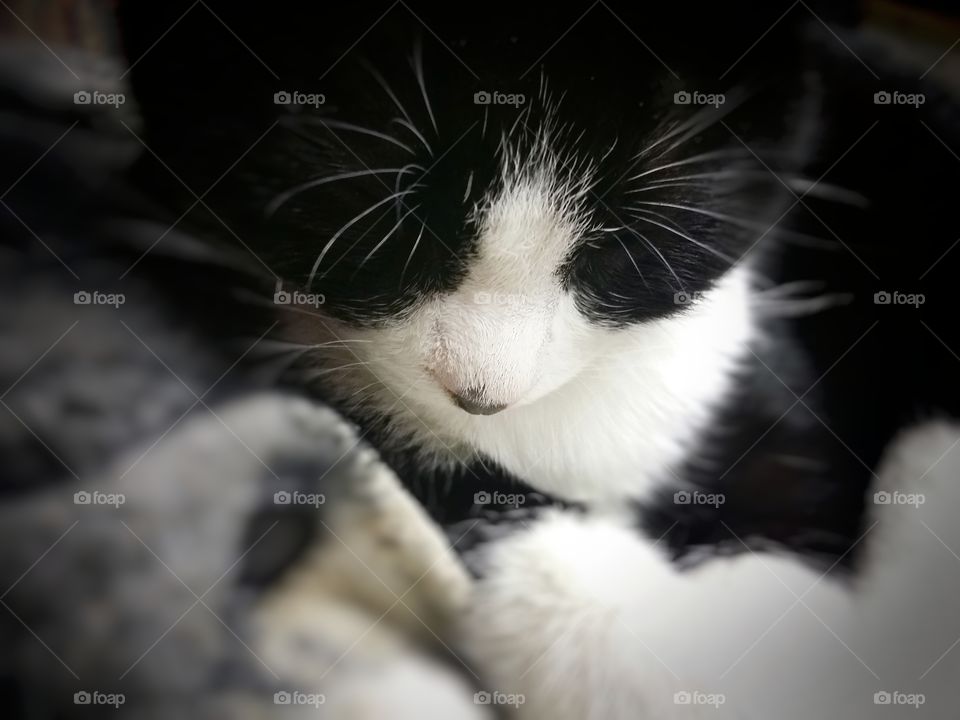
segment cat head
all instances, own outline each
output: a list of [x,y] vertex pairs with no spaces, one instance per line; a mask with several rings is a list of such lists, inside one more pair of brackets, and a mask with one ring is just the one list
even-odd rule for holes
[[[808,17],[780,18],[782,8],[748,12],[731,30],[718,30],[731,8],[691,11],[682,7],[622,10],[600,4],[584,12],[526,9],[474,18],[398,6],[381,18],[333,16],[285,27],[282,42],[270,42],[269,17],[257,23],[228,15],[279,83],[257,70],[256,79],[205,85],[191,112],[205,116],[212,131],[234,139],[228,154],[236,163],[222,179],[209,169],[206,180],[215,183],[205,201],[279,279],[277,302],[302,344],[321,345],[325,356],[316,377],[360,402],[375,385],[374,406],[413,392],[412,401],[456,422],[488,422],[540,401],[596,372],[597,363],[638,346],[652,357],[660,345],[692,352],[715,334],[702,327],[724,286],[739,299],[754,258],[777,234],[776,223],[792,199],[788,185],[816,134],[816,87],[799,72],[798,29]],[[351,46],[306,41],[310,29],[325,26],[359,39]],[[197,154],[218,145],[196,143],[175,168],[198,178]],[[207,40],[211,60],[229,51]],[[690,326],[696,337],[679,343],[674,336]]]

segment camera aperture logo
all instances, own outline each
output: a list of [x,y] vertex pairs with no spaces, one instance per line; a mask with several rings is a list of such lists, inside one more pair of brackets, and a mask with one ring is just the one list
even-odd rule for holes
[[525,695],[520,693],[507,693],[496,691],[480,691],[474,694],[474,703],[477,705],[486,705],[509,706],[516,708],[525,703]]
[[118,309],[120,305],[125,304],[125,295],[121,293],[104,293],[96,290],[91,291],[82,290],[74,293],[73,301],[75,305],[108,305]]
[[711,706],[718,708],[726,703],[726,698],[724,694],[720,693],[708,693],[700,691],[677,691],[672,698],[675,705],[698,705]]
[[306,93],[294,90],[292,91],[278,91],[274,93],[273,100],[275,105],[298,106],[309,105],[318,108],[326,102],[325,95],[320,93]]
[[83,491],[74,492],[73,501],[75,505],[85,505],[110,506],[117,508],[125,503],[125,495],[122,493],[107,493],[97,490],[89,491]]
[[521,493],[505,493],[498,491],[491,492],[485,491],[481,491],[474,494],[474,503],[481,506],[490,505],[503,505],[517,507],[525,504],[526,500],[526,496]]
[[290,291],[281,289],[277,289],[274,294],[274,303],[278,305],[309,306],[316,308],[325,303],[325,295],[317,293],[308,293],[297,290]]
[[474,104],[479,105],[506,105],[518,108],[526,103],[526,96],[521,93],[506,93],[498,91],[479,91],[474,94]]
[[674,93],[674,104],[679,105],[709,105],[717,108],[725,103],[726,99],[724,94],[720,93],[706,93],[694,90],[694,91],[681,90]]
[[325,495],[321,493],[307,493],[300,491],[290,491],[282,490],[274,493],[273,501],[275,505],[289,505],[310,506],[317,508],[325,503]]
[[91,91],[85,90],[74,92],[73,99],[75,105],[109,105],[116,108],[125,103],[126,99],[124,93],[106,93],[95,90]]
[[273,699],[274,705],[289,705],[310,706],[318,708],[326,702],[325,694],[319,693],[307,693],[300,691],[278,691],[274,693]]
[[97,690],[89,691],[84,690],[73,693],[73,703],[76,705],[86,705],[111,706],[116,709],[125,703],[125,695],[122,693],[105,693]]
[[879,691],[874,694],[873,700],[875,705],[886,705],[911,706],[916,709],[925,704],[925,695],[921,693],[907,693],[899,691]]
[[682,291],[674,293],[674,304],[681,305],[687,305],[699,302],[703,299],[704,293],[697,291]]
[[918,508],[920,506],[925,504],[926,500],[925,495],[921,493],[906,493],[899,491],[879,491],[874,494],[873,499],[874,503],[878,505],[911,505]]
[[696,490],[682,490],[674,493],[674,504],[679,505],[700,505],[711,506],[717,508],[725,503],[725,496],[721,493],[706,493]]
[[879,105],[909,105],[917,108],[925,103],[925,95],[922,93],[904,93],[896,90],[892,91],[881,90],[875,93],[873,100],[874,104]]

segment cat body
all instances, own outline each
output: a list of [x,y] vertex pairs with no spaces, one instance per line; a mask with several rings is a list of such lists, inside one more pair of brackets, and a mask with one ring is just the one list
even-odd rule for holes
[[[943,146],[958,148],[956,103],[934,81],[889,60],[888,45],[823,17],[820,5],[743,10],[743,23],[721,25],[731,8],[612,8],[602,3],[579,15],[520,8],[467,21],[453,12],[414,7],[321,11],[290,26],[282,13],[258,22],[237,8],[222,17],[250,46],[217,32],[183,56],[159,48],[132,75],[148,121],[145,139],[180,182],[205,194],[204,207],[184,215],[195,230],[240,243],[278,281],[274,300],[291,351],[287,378],[350,417],[449,536],[479,578],[464,632],[494,690],[527,696],[527,717],[680,717],[703,709],[695,693],[729,697],[732,716],[768,717],[780,692],[808,700],[825,667],[844,680],[816,699],[866,718],[883,686],[849,680],[848,657],[832,626],[849,620],[851,604],[879,608],[893,581],[869,549],[895,536],[920,553],[929,531],[894,497],[933,493],[945,504],[956,495],[937,458],[911,452],[932,442],[946,459],[955,425],[934,425],[936,442],[916,438],[909,428],[958,414],[955,303],[944,279],[955,269],[953,204],[960,165]],[[775,625],[783,588],[829,630],[827,655],[807,625],[784,622],[779,646],[795,647],[796,677],[777,685],[764,672],[773,657],[742,640]],[[710,665],[739,642],[753,659],[735,672]],[[350,40],[309,43],[310,32],[336,26]],[[224,55],[252,68],[241,81],[222,72]],[[139,171],[154,186],[165,173],[146,155]],[[146,48],[144,29],[129,21],[129,44]],[[726,692],[701,688],[690,678],[711,676]],[[883,103],[884,93],[924,99],[924,103]],[[865,600],[843,583],[878,588]],[[817,717],[816,702],[788,717]]]

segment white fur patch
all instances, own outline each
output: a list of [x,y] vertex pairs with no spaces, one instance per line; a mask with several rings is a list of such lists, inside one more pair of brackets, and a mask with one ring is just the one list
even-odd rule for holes
[[579,518],[559,513],[490,548],[490,573],[475,589],[473,610],[464,619],[467,644],[492,689],[526,697],[518,716],[533,719],[740,718],[785,720],[954,717],[960,702],[960,613],[955,612],[960,589],[960,527],[953,518],[960,501],[960,426],[935,423],[905,434],[885,457],[877,490],[904,493],[899,499],[922,496],[923,503],[876,504],[865,542],[868,560],[853,588],[847,587],[786,557],[752,553],[711,561],[688,572],[678,572],[655,547],[610,517]]
[[[371,341],[353,348],[368,365],[355,367],[355,376],[343,384],[349,393],[378,379],[387,386],[371,388],[378,405],[391,410],[397,432],[412,435],[438,463],[451,463],[479,451],[540,490],[579,500],[608,501],[641,496],[662,479],[667,465],[679,460],[731,385],[731,376],[752,334],[748,269],[741,267],[727,275],[718,286],[684,314],[621,329],[594,326],[580,314],[571,295],[561,292],[554,277],[519,258],[508,271],[508,263],[481,260],[458,290],[419,309],[399,328],[351,332],[349,337]],[[482,385],[490,402],[511,404],[495,416],[472,416],[455,405],[443,386]],[[548,254],[536,241],[530,249],[528,260]]]

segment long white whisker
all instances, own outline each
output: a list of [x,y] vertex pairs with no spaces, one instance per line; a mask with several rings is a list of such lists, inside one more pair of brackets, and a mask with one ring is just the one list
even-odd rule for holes
[[645,235],[631,228],[629,231],[633,234],[637,235],[646,245],[650,250],[658,256],[661,261],[670,272],[676,280],[678,284],[678,290],[682,290],[684,285],[677,274],[661,252]]
[[[779,179],[794,191],[802,194],[806,192],[812,196],[843,203],[863,207],[869,205],[868,199],[861,194],[849,189],[823,182],[817,182],[813,179],[794,175],[780,175]],[[767,170],[723,170],[674,176],[661,182],[706,179],[725,179],[756,178],[765,179],[771,182],[778,179]],[[646,187],[656,187],[651,184]],[[631,190],[630,192],[638,192],[638,190]]]
[[403,221],[417,210],[418,210],[420,206],[415,206],[406,212],[398,221],[366,256],[362,260],[354,272],[354,274],[361,269],[366,262],[384,245],[392,234],[402,225]]
[[869,206],[870,202],[868,198],[857,192],[837,186],[819,182],[814,180],[800,177],[792,177],[784,180],[790,189],[801,194],[801,196],[811,196],[864,208]]
[[332,372],[341,371],[348,368],[360,366],[366,366],[372,364],[370,361],[360,361],[337,366],[337,367],[309,372],[304,374],[304,377],[309,380],[325,375]]
[[380,384],[380,380],[374,380],[374,381],[365,385],[350,395],[345,398],[345,401],[349,401],[353,399],[357,395],[371,387]]
[[729,169],[727,170],[713,171],[674,176],[668,179],[669,181],[698,179],[714,179],[737,178],[751,176],[767,176],[771,181],[775,180],[774,176],[766,170],[743,170]]
[[389,86],[381,74],[374,68],[365,62],[364,64],[366,68],[376,80],[400,111],[406,120],[412,125],[412,121],[410,116],[402,104]]
[[[657,203],[637,201],[645,205],[657,205],[671,207],[699,214],[751,230],[760,230],[765,233],[772,228],[768,223],[758,222],[694,207],[668,203]],[[786,229],[776,228],[776,232],[782,236],[817,242],[824,242],[822,238]],[[665,218],[666,216],[647,210],[643,212],[649,212]],[[636,207],[628,207],[632,210],[642,210]]]
[[421,225],[421,229],[403,267],[400,278],[400,284],[402,285],[407,269],[423,235],[425,227],[425,221],[423,221]]
[[626,246],[619,237],[616,238],[618,242],[621,246],[624,251],[627,255],[638,274],[641,278],[648,290],[651,289],[649,285],[632,255],[629,251]]
[[751,299],[751,305],[760,313],[775,316],[795,316],[812,314],[827,308],[850,303],[853,299],[853,295],[845,293],[822,294],[796,298],[793,293],[821,292],[824,288],[824,283],[816,281],[796,281],[773,286],[755,293]]
[[670,163],[650,169],[626,179],[632,181],[651,174],[657,172],[674,167],[682,166],[715,159],[746,157],[746,152],[739,150],[720,150],[706,153]]
[[661,144],[684,132],[700,122],[705,115],[714,110],[710,107],[705,107],[683,122],[674,126],[658,139],[637,153],[634,157],[639,158],[646,154]]
[[651,184],[638,188],[625,191],[624,194],[635,194],[645,192],[649,192],[667,188],[685,188],[710,187],[709,183],[678,182],[674,183],[670,182],[663,182],[658,184]]
[[[332,341],[328,343],[321,343],[310,345],[303,345],[292,343],[285,343],[278,341],[275,344],[267,346],[262,342],[258,345],[256,352],[260,355],[271,355],[278,354],[284,358],[288,358],[288,364],[295,362],[303,356],[314,350],[330,347],[337,347],[348,349],[347,341]],[[358,342],[369,342],[367,341],[355,341]]]
[[683,227],[675,220],[667,215],[656,211],[640,208],[626,208],[645,213],[657,217],[673,226],[676,229],[683,230]]
[[[763,223],[759,223],[729,215],[695,207],[672,203],[660,202],[636,201],[642,205],[647,205],[673,208],[695,213],[740,226],[752,229],[760,228],[762,229],[766,227]],[[633,207],[627,209],[639,209]]]
[[381,168],[379,169],[367,169],[360,171],[353,171],[311,180],[301,184],[276,196],[267,206],[264,214],[269,217],[294,196],[306,190],[340,180],[383,174],[402,172],[402,168]]
[[398,193],[394,193],[375,203],[356,216],[339,229],[323,248],[317,259],[313,265],[307,283],[308,290],[311,286],[317,271],[325,256],[336,241],[343,233],[357,222],[372,212],[377,208],[393,200],[398,197],[413,193],[414,189],[408,189]]
[[397,123],[411,131],[420,141],[430,154],[432,156],[434,154],[431,147],[424,136],[416,128],[412,123],[407,120],[399,118],[394,118],[391,122]]
[[666,225],[646,217],[634,215],[635,219],[660,227],[686,240],[731,264],[736,263],[735,259],[684,233],[676,230]]
[[663,156],[673,150],[680,146],[691,138],[708,129],[738,107],[742,102],[745,96],[741,96],[732,102],[727,102],[719,108],[709,107],[705,109],[708,111],[706,122],[699,122],[688,130],[677,140],[658,153],[657,157]]
[[265,339],[259,343],[257,349],[288,351],[305,351],[325,347],[346,345],[352,343],[370,343],[370,340],[358,339],[339,339],[321,343],[309,344],[304,344],[287,341]]
[[718,107],[708,106],[704,107],[682,123],[673,127],[656,141],[639,152],[634,157],[639,158],[661,144],[675,137],[681,133],[685,133],[683,137],[659,153],[662,155],[677,147],[694,135],[710,127],[738,107],[747,98],[743,92],[731,92],[726,95],[722,110]]
[[[775,229],[768,224],[761,222],[756,222],[699,209],[681,206],[676,207],[698,213],[748,229],[755,230],[762,230],[764,234]],[[785,228],[775,227],[776,232],[779,236],[799,241],[804,241],[812,245],[826,249],[833,249],[835,244],[820,237],[799,232]],[[643,212],[653,215],[672,223],[679,229],[680,225],[671,218],[661,213],[632,206],[629,206],[625,209]]]
[[[425,168],[417,164],[409,164],[401,169],[397,176],[394,189],[395,192],[400,192],[400,186],[404,173],[410,170],[420,170],[421,172],[425,172]],[[401,213],[401,203],[399,198],[396,199],[396,215],[399,220]]]
[[334,128],[341,129],[378,138],[391,143],[405,150],[411,154],[416,154],[415,150],[408,145],[402,142],[389,134],[350,123],[336,120],[316,118],[312,121],[321,124],[329,128]]
[[600,159],[600,162],[603,162],[613,151],[617,145],[620,137],[615,137],[615,138],[609,149],[608,149]]
[[428,96],[425,84],[422,59],[422,45],[418,39],[415,47],[414,58],[414,70],[423,98],[426,108],[435,132],[438,132],[438,127]]

